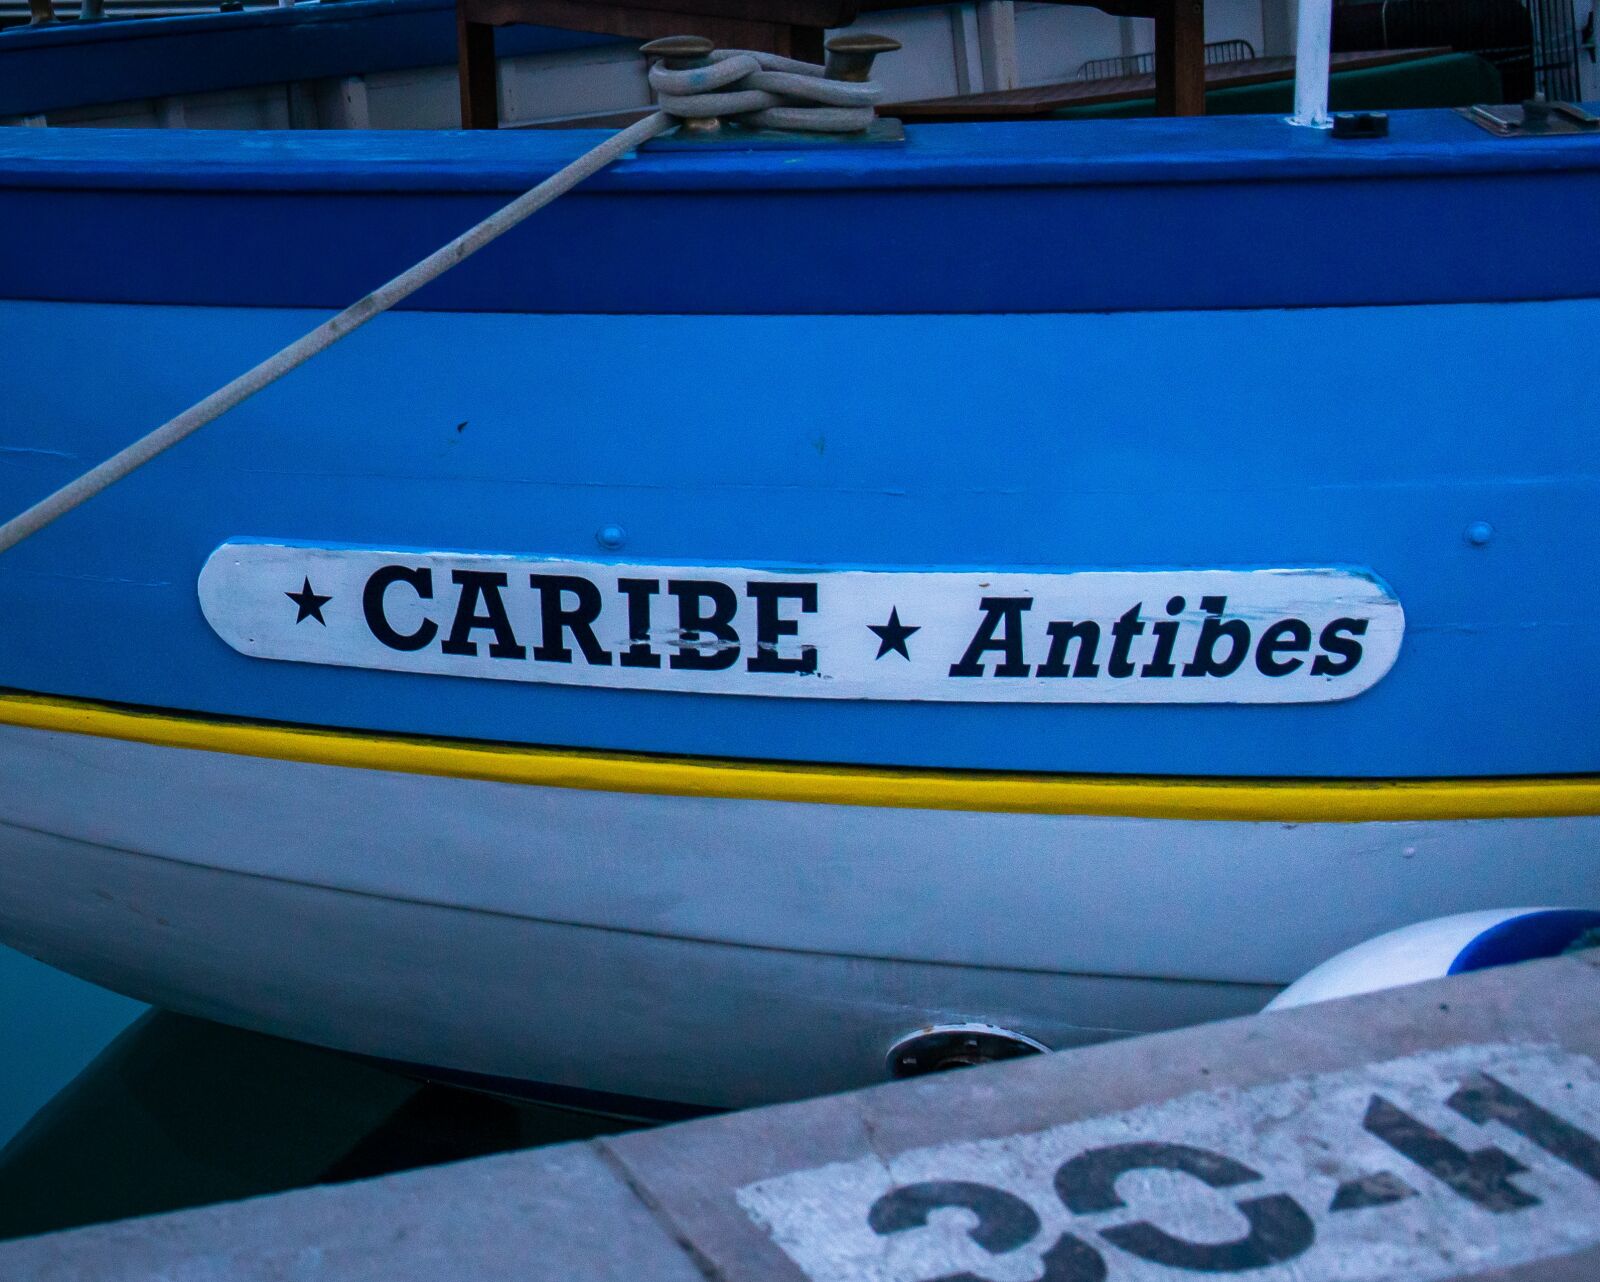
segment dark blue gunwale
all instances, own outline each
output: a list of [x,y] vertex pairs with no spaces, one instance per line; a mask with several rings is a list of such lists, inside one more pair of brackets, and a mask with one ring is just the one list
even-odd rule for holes
[[[870,191],[919,189],[1263,183],[1538,176],[1600,172],[1600,135],[1503,140],[1492,137],[1452,111],[1395,112],[1389,139],[1350,142],[1266,116],[1094,121],[1052,121],[912,126],[907,144],[812,146],[792,150],[726,148],[650,150],[629,158],[589,182],[587,190],[605,192]],[[601,130],[407,131],[304,131],[59,129],[0,133],[0,188],[35,187],[199,192],[388,193],[515,192],[549,174],[608,136]]]
[[[791,151],[647,152],[621,162],[410,301],[421,310],[606,314],[1031,313],[1309,307],[1516,301],[1600,297],[1600,258],[1556,251],[1540,229],[1585,226],[1600,206],[1600,136],[1502,142],[1448,111],[1397,113],[1390,140],[1348,143],[1264,117],[914,127],[904,147],[840,146]],[[261,307],[342,307],[596,142],[597,132],[217,132],[18,129],[0,132],[0,224],[28,230],[0,254],[0,298]]]

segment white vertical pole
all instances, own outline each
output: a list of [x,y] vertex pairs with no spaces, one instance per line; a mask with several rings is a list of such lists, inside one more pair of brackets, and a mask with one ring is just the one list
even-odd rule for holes
[[959,4],[947,9],[951,32],[956,94],[961,95],[983,91],[983,66],[981,40],[975,5]]
[[979,0],[977,7],[980,49],[985,91],[1013,90],[1020,86],[1019,62],[1013,0]]
[[1332,122],[1328,109],[1333,0],[1298,0],[1295,113],[1289,120],[1290,124],[1321,129],[1331,128]]

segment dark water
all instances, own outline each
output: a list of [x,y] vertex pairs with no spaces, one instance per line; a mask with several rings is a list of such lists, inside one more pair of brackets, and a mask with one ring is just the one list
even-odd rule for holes
[[426,1083],[338,1054],[142,1007],[0,948],[0,1043],[6,1050],[0,1097],[0,1239],[330,1182],[368,1177],[430,1164],[615,1132],[623,1123]]
[[138,1004],[73,979],[9,949],[0,947],[0,1047],[5,1052],[0,1067],[0,1147],[7,1143],[24,1123],[146,1008]]

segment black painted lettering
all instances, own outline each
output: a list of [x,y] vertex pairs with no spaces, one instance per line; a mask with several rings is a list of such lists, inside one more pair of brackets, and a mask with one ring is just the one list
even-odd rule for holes
[[950,677],[981,677],[985,675],[983,656],[992,650],[1002,657],[992,674],[997,677],[1028,677],[1030,669],[1025,659],[1021,614],[1032,608],[1033,598],[984,597],[979,602],[984,615],[963,657],[949,668]]
[[[1249,1224],[1246,1235],[1222,1243],[1198,1242],[1171,1234],[1148,1220],[1103,1229],[1101,1235],[1119,1248],[1155,1264],[1197,1272],[1243,1272],[1278,1264],[1301,1255],[1315,1243],[1314,1223],[1296,1200],[1283,1193],[1238,1201],[1234,1204]],[[1189,1175],[1210,1187],[1224,1189],[1260,1180],[1258,1171],[1214,1151],[1187,1145],[1155,1142],[1135,1142],[1091,1150],[1064,1163],[1055,1176],[1056,1191],[1070,1211],[1080,1214],[1118,1209],[1125,1205],[1115,1186],[1121,1176],[1135,1170],[1167,1170]]]
[[[978,1221],[969,1231],[970,1238],[991,1256],[1012,1252],[1032,1241],[1041,1229],[1039,1216],[1024,1200],[1009,1192],[988,1185],[963,1181],[933,1181],[900,1188],[878,1198],[868,1213],[868,1223],[875,1233],[885,1236],[925,1227],[934,1211],[951,1208],[969,1211]],[[1104,1282],[1108,1270],[1099,1252],[1076,1236],[1065,1234],[1041,1257],[1045,1269],[1038,1282]],[[931,1282],[985,1282],[978,1275],[965,1271],[938,1277]]]
[[[1104,1282],[1108,1275],[1106,1263],[1100,1253],[1086,1242],[1071,1234],[1062,1234],[1057,1241],[1041,1258],[1044,1269],[1037,1282]],[[975,1282],[988,1282],[985,1278]]]
[[[1182,670],[1183,677],[1229,677],[1242,665],[1250,653],[1251,635],[1248,625],[1240,619],[1223,620],[1227,599],[1224,595],[1201,598],[1201,608],[1207,612],[1193,656]],[[1226,637],[1230,647],[1226,657],[1219,660],[1216,654],[1217,643]]]
[[[473,630],[489,628],[495,635],[487,651],[492,658],[525,659],[526,651],[517,641],[500,592],[508,584],[505,573],[464,570],[452,571],[452,582],[461,587],[450,635],[439,647],[446,654],[469,656],[477,654],[476,644],[469,638]],[[479,612],[480,602],[484,612]]]
[[1528,1172],[1525,1166],[1499,1148],[1491,1146],[1469,1152],[1381,1096],[1372,1095],[1363,1123],[1364,1129],[1462,1197],[1493,1213],[1506,1213],[1537,1205],[1541,1200],[1511,1183],[1511,1177]]
[[[1046,662],[1037,669],[1038,677],[1067,677],[1092,678],[1099,675],[1100,668],[1096,658],[1101,635],[1099,624],[1094,621],[1052,621],[1047,628],[1051,643]],[[1074,640],[1078,643],[1075,663],[1068,669],[1069,647]]]
[[1447,1100],[1447,1107],[1481,1126],[1497,1121],[1559,1160],[1600,1184],[1600,1139],[1561,1118],[1485,1072],[1470,1078]]
[[1122,1176],[1136,1170],[1166,1170],[1189,1175],[1212,1188],[1223,1189],[1260,1180],[1259,1172],[1225,1155],[1187,1145],[1151,1141],[1126,1143],[1089,1150],[1063,1163],[1054,1176],[1055,1190],[1065,1206],[1076,1215],[1121,1209],[1125,1204],[1115,1185]]
[[[1180,623],[1171,619],[1153,623],[1151,629],[1156,641],[1154,655],[1141,671],[1141,678],[1172,678],[1177,672],[1171,660]],[[1171,598],[1167,604],[1167,613],[1171,616],[1181,615],[1186,608],[1186,600],[1180,596]]]
[[1121,679],[1133,676],[1136,668],[1129,658],[1130,650],[1135,638],[1143,634],[1147,627],[1138,614],[1143,606],[1141,602],[1136,604],[1119,618],[1112,628],[1113,643],[1107,667],[1108,674],[1114,678]]
[[618,579],[618,588],[627,598],[628,623],[630,646],[620,655],[620,665],[624,667],[656,669],[661,668],[661,657],[650,647],[651,609],[651,598],[660,591],[660,580]]
[[1337,1188],[1328,1208],[1333,1213],[1364,1210],[1390,1205],[1416,1196],[1416,1191],[1390,1171],[1377,1171],[1341,1183]]
[[[1234,1204],[1247,1221],[1248,1231],[1237,1239],[1221,1243],[1199,1242],[1177,1236],[1146,1220],[1103,1229],[1101,1235],[1119,1248],[1153,1263],[1196,1272],[1243,1272],[1281,1263],[1304,1253],[1315,1243],[1314,1223],[1297,1201],[1285,1194],[1240,1200]],[[1134,1142],[1087,1151],[1061,1165],[1055,1177],[1056,1190],[1067,1208],[1077,1214],[1114,1210],[1125,1205],[1115,1185],[1122,1175],[1137,1170],[1168,1170],[1188,1175],[1212,1188],[1225,1189],[1260,1180],[1259,1172],[1225,1155],[1189,1145],[1154,1142]]]
[[738,598],[731,587],[717,581],[685,580],[668,580],[667,589],[678,600],[678,649],[668,662],[673,670],[718,671],[725,670],[737,664],[740,651],[738,634],[732,625],[738,606]]
[[786,658],[779,653],[783,638],[799,635],[799,620],[782,616],[783,602],[790,601],[797,603],[800,613],[816,613],[819,588],[815,582],[763,582],[747,584],[747,593],[756,602],[756,652],[747,662],[747,669],[752,672],[810,674],[817,671],[817,653],[814,646],[803,645],[798,657]]
[[380,568],[369,577],[363,592],[363,612],[369,630],[376,639],[391,649],[408,652],[420,650],[431,644],[438,631],[437,623],[425,617],[414,632],[400,633],[390,623],[384,610],[385,595],[389,587],[398,583],[408,584],[420,598],[431,599],[433,595],[431,570],[425,567],[414,568],[400,565],[388,565]]
[[898,1188],[878,1199],[869,1210],[868,1224],[877,1235],[884,1236],[926,1226],[933,1211],[955,1207],[970,1212],[977,1220],[968,1235],[989,1254],[1001,1254],[1018,1249],[1034,1239],[1042,1227],[1039,1217],[1026,1201],[1011,1193],[985,1184],[963,1181],[933,1181]]
[[1249,1224],[1247,1234],[1223,1243],[1197,1242],[1176,1236],[1145,1220],[1102,1230],[1102,1236],[1115,1245],[1153,1263],[1196,1272],[1242,1272],[1264,1268],[1300,1256],[1315,1243],[1314,1223],[1295,1199],[1284,1193],[1238,1201],[1236,1207]]
[[1370,621],[1366,619],[1339,618],[1329,623],[1320,634],[1319,643],[1325,653],[1317,656],[1312,663],[1312,674],[1318,676],[1343,676],[1354,670],[1363,658],[1363,646],[1353,638],[1366,635]]
[[1261,673],[1269,677],[1281,677],[1289,675],[1304,666],[1304,659],[1283,659],[1286,654],[1306,653],[1311,647],[1311,627],[1300,619],[1286,619],[1271,625],[1261,636],[1256,652],[1256,666]]
[[[602,611],[602,597],[598,586],[586,578],[574,576],[530,574],[530,584],[540,595],[541,641],[533,653],[537,661],[567,664],[573,661],[573,653],[566,643],[566,633],[570,631],[588,665],[610,666],[613,656],[599,644],[592,627]],[[564,603],[568,593],[575,598],[575,604],[569,607]]]

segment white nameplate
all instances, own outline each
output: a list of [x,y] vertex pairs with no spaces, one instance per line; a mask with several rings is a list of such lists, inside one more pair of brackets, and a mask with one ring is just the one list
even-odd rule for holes
[[468,677],[616,688],[780,697],[966,702],[1081,703],[1287,703],[1338,701],[1366,691],[1392,667],[1400,648],[1405,618],[1397,599],[1375,575],[1343,569],[941,572],[644,565],[503,555],[236,541],[213,552],[198,580],[201,608],[216,634],[242,654],[268,659]]

